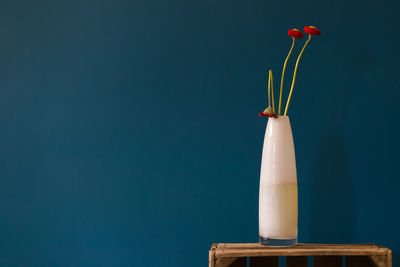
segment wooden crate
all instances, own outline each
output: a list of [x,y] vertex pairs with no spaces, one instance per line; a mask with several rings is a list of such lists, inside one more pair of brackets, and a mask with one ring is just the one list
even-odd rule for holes
[[257,243],[245,243],[241,244],[231,243],[221,243],[217,244],[213,244],[209,253],[209,267],[245,267],[249,265],[251,267],[278,267],[279,256],[286,256],[286,267],[307,267],[308,260],[312,260],[315,267],[339,267],[345,262],[345,267],[392,267],[392,253],[390,249],[374,244],[300,244],[290,247],[269,247],[263,246]]

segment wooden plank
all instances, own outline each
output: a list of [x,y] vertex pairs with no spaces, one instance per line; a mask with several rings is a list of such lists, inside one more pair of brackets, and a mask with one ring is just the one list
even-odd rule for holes
[[353,267],[365,266],[366,267],[387,267],[392,265],[391,258],[389,260],[389,256],[377,256],[371,255],[373,256],[346,256],[346,266]]
[[212,248],[209,252],[209,267],[215,267],[215,250],[213,249]]
[[369,257],[377,267],[387,267],[388,265],[388,259],[387,255],[385,256],[379,256],[371,255],[373,256],[369,256]]
[[215,267],[246,267],[246,259],[245,257],[235,258],[237,257],[232,257],[230,258],[216,258],[215,265]]
[[215,251],[217,248],[218,244],[212,244],[211,248],[209,252],[209,267],[215,267]]
[[[304,248],[308,249],[321,248],[343,248],[341,249],[350,248],[354,249],[358,248],[363,249],[378,248],[382,248],[381,246],[374,244],[304,244],[300,243],[290,247],[285,247],[285,249],[292,250],[290,249]],[[272,249],[283,248],[281,247],[272,247],[264,246],[258,243],[219,243],[217,248],[224,249],[252,249],[257,248]]]
[[342,256],[314,256],[314,267],[342,267]]
[[385,248],[354,249],[348,248],[345,249],[341,248],[317,248],[313,249],[295,248],[291,249],[279,248],[267,249],[263,248],[247,249],[221,249],[217,248],[216,252],[215,250],[216,257],[244,257],[248,256],[252,257],[259,256],[285,256],[289,255],[294,256],[321,256],[325,255],[329,256],[350,255],[368,255],[387,256],[387,249]]
[[286,259],[286,267],[307,267],[307,256],[287,256]]
[[387,259],[388,265],[387,263],[388,267],[392,267],[392,252],[389,248],[388,250]]
[[279,263],[279,257],[275,256],[271,256],[267,257],[251,257],[250,260],[250,267],[278,267]]
[[[387,266],[386,262],[385,265],[377,265],[374,260],[374,259],[368,256],[346,256],[346,267],[378,267],[382,266],[383,267],[387,267]],[[381,257],[385,257],[383,256],[378,256]]]
[[[223,244],[213,244],[209,256],[209,266],[213,267],[228,266],[246,266],[246,257],[259,257],[251,261],[255,264],[259,263],[266,266],[265,262],[272,258],[262,259],[261,257],[265,256],[277,258],[276,256],[287,256],[287,266],[307,266],[307,256],[314,256],[315,266],[341,266],[342,264],[342,255],[346,255],[346,261],[350,267],[360,265],[369,266],[388,267],[392,267],[392,254],[389,249],[373,244],[300,244],[290,247],[271,247],[263,246],[257,243],[237,244],[221,243]],[[355,256],[370,256],[366,258]],[[272,264],[275,264],[275,259]]]

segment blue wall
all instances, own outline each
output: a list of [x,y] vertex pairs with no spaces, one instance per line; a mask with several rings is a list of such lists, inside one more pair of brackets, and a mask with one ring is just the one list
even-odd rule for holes
[[[190,1],[101,1],[75,0],[41,1],[1,1],[0,13],[0,266],[189,266],[207,266],[209,246],[214,242],[256,242],[258,237],[258,188],[261,151],[266,120],[256,115],[266,107],[266,68],[273,68],[277,88],[283,61],[290,46],[287,28],[314,24],[322,30],[322,35],[312,40],[302,59],[290,112],[296,147],[300,201],[299,242],[375,242],[393,249],[395,266],[400,266],[399,194],[400,182],[398,171],[400,99],[399,66],[399,4],[394,1],[337,0],[333,1]],[[288,67],[287,91],[295,56]]]

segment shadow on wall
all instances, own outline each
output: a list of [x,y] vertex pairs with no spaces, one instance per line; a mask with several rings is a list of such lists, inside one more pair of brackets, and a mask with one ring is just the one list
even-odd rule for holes
[[345,243],[354,242],[355,233],[354,232],[355,223],[354,206],[354,186],[349,167],[349,163],[345,144],[338,134],[332,132],[324,137],[318,149],[316,164],[312,182],[311,194],[311,204],[310,241],[314,243]]

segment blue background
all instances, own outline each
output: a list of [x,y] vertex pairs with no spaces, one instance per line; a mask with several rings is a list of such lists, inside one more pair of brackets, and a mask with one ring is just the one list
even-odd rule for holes
[[[258,242],[258,189],[261,152],[266,120],[256,115],[266,107],[266,69],[273,68],[275,75],[275,88],[279,85],[281,69],[291,41],[287,34],[288,28],[315,25],[321,29],[322,35],[312,39],[302,59],[292,103],[289,111],[295,140],[299,185],[299,242],[374,242],[393,249],[395,267],[400,264],[399,129],[400,106],[399,61],[399,2],[350,0],[320,1],[217,1],[213,0],[137,1],[40,0],[36,1],[1,1],[0,15],[0,266],[207,266],[209,248],[213,242]],[[289,63],[285,88],[287,93],[296,55]],[[295,48],[294,56],[300,51],[304,38]]]

